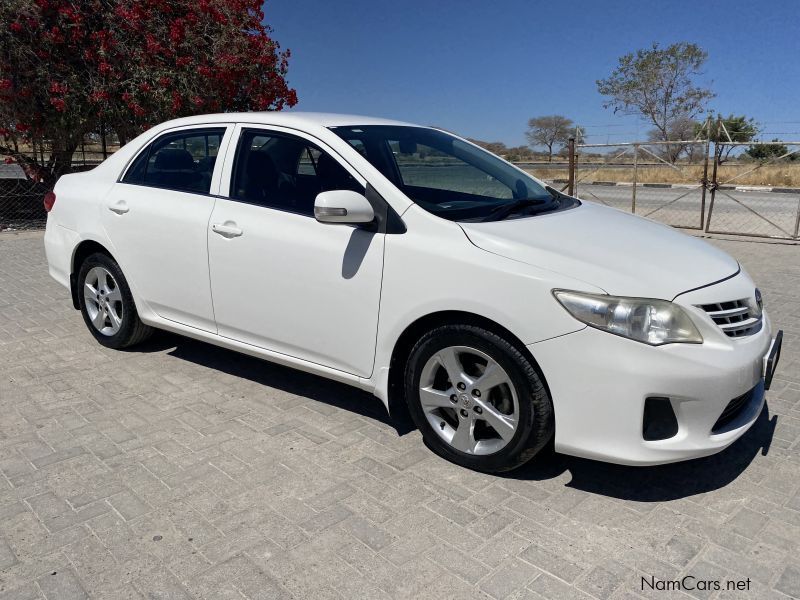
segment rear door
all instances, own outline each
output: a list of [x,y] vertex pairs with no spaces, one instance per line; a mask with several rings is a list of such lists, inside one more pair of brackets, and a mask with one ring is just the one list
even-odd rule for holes
[[209,281],[207,246],[207,229],[218,189],[221,166],[216,160],[221,148],[225,147],[232,126],[224,123],[171,130],[160,135],[137,155],[104,202],[101,219],[113,246],[113,252],[127,278],[141,298],[161,317],[210,332],[216,331]]
[[319,192],[334,189],[350,189],[364,193],[365,181],[346,163],[317,140],[277,128],[239,127],[227,153],[221,196],[216,202],[208,231],[209,261],[215,314],[220,335],[356,375],[368,377],[373,367],[383,264],[384,234],[359,227],[318,223],[313,216],[314,199]]

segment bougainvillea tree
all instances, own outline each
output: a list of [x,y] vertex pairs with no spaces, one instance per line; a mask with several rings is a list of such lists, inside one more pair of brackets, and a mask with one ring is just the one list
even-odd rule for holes
[[277,110],[297,103],[296,93],[286,82],[289,51],[282,51],[265,23],[260,0],[0,0],[0,154],[20,163],[31,174],[50,183],[69,170],[72,156],[86,135],[104,129],[116,132],[122,142],[165,119],[199,113],[240,110]]

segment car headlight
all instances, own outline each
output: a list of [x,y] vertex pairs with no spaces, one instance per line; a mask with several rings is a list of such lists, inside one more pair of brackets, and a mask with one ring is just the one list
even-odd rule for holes
[[703,338],[685,311],[679,306],[671,302],[657,299],[620,297],[563,290],[553,290],[553,294],[559,302],[572,316],[592,327],[651,345],[660,345],[670,343],[703,343]]

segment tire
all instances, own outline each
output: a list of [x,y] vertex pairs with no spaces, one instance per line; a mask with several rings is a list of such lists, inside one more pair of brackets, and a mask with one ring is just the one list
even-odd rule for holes
[[[424,334],[411,350],[405,367],[404,390],[411,415],[429,448],[445,459],[471,469],[484,472],[502,472],[518,468],[535,456],[554,437],[554,423],[552,403],[541,377],[531,362],[517,347],[491,331],[472,325],[444,325]],[[460,368],[461,372],[457,378],[465,387],[461,390],[452,380],[451,372]],[[487,385],[481,391],[481,380]]]
[[139,318],[129,286],[118,264],[106,254],[96,253],[87,257],[81,265],[77,277],[79,307],[87,327],[98,342],[104,346],[115,349],[127,348],[142,342],[152,335],[153,329],[142,323]]

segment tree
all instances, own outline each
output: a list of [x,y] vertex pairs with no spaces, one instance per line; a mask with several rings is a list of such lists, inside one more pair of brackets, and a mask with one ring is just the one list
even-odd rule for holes
[[491,152],[500,156],[504,156],[508,151],[506,144],[499,142],[486,142],[481,140],[473,139],[468,138],[471,142]]
[[[685,115],[675,119],[669,124],[667,134],[667,139],[664,140],[662,132],[658,129],[654,129],[649,132],[648,137],[650,141],[676,141],[685,142],[691,141],[697,137],[697,133],[702,125],[692,118]],[[686,143],[679,143],[677,144],[659,144],[654,152],[659,155],[665,160],[674,164],[684,152],[691,162],[696,154],[697,145]]]
[[724,142],[748,142],[753,140],[758,133],[758,128],[754,120],[743,115],[737,116],[731,114],[727,117],[720,117],[717,121],[710,124],[709,139],[715,143],[715,151],[718,164],[721,164],[729,159],[730,154],[736,146]]
[[513,162],[534,160],[534,155],[530,148],[523,145],[524,146],[508,147],[505,156],[506,160]]
[[154,124],[175,117],[211,111],[280,109],[297,103],[296,94],[286,83],[289,52],[281,50],[264,21],[260,0],[111,0],[0,0],[0,111],[0,152],[19,162],[28,173],[51,184],[70,168],[73,154],[85,135],[105,129],[115,131],[123,142]]
[[704,110],[706,102],[715,95],[710,90],[695,85],[694,78],[701,74],[700,70],[707,57],[707,53],[694,43],[680,42],[663,49],[657,44],[620,57],[617,66],[608,78],[596,81],[599,93],[607,98],[603,108],[613,108],[614,112],[637,115],[651,123],[655,128],[661,141],[668,141],[677,121],[684,119],[693,119]]
[[488,142],[480,140],[467,138],[473,143],[499,156],[504,157],[507,161],[512,161],[532,160],[534,157],[533,153],[527,146],[509,147],[505,144],[501,142]]
[[[752,144],[744,153],[752,159],[765,162],[783,157],[791,161],[798,159],[798,153],[794,153],[790,154],[789,148],[784,144],[765,144]],[[778,142],[779,140],[773,138],[772,142]]]
[[552,162],[553,149],[555,145],[565,145],[570,137],[574,136],[576,129],[574,122],[570,119],[561,115],[551,115],[532,118],[528,121],[528,129],[526,132],[526,136],[531,146],[545,146],[548,150],[548,162]]

